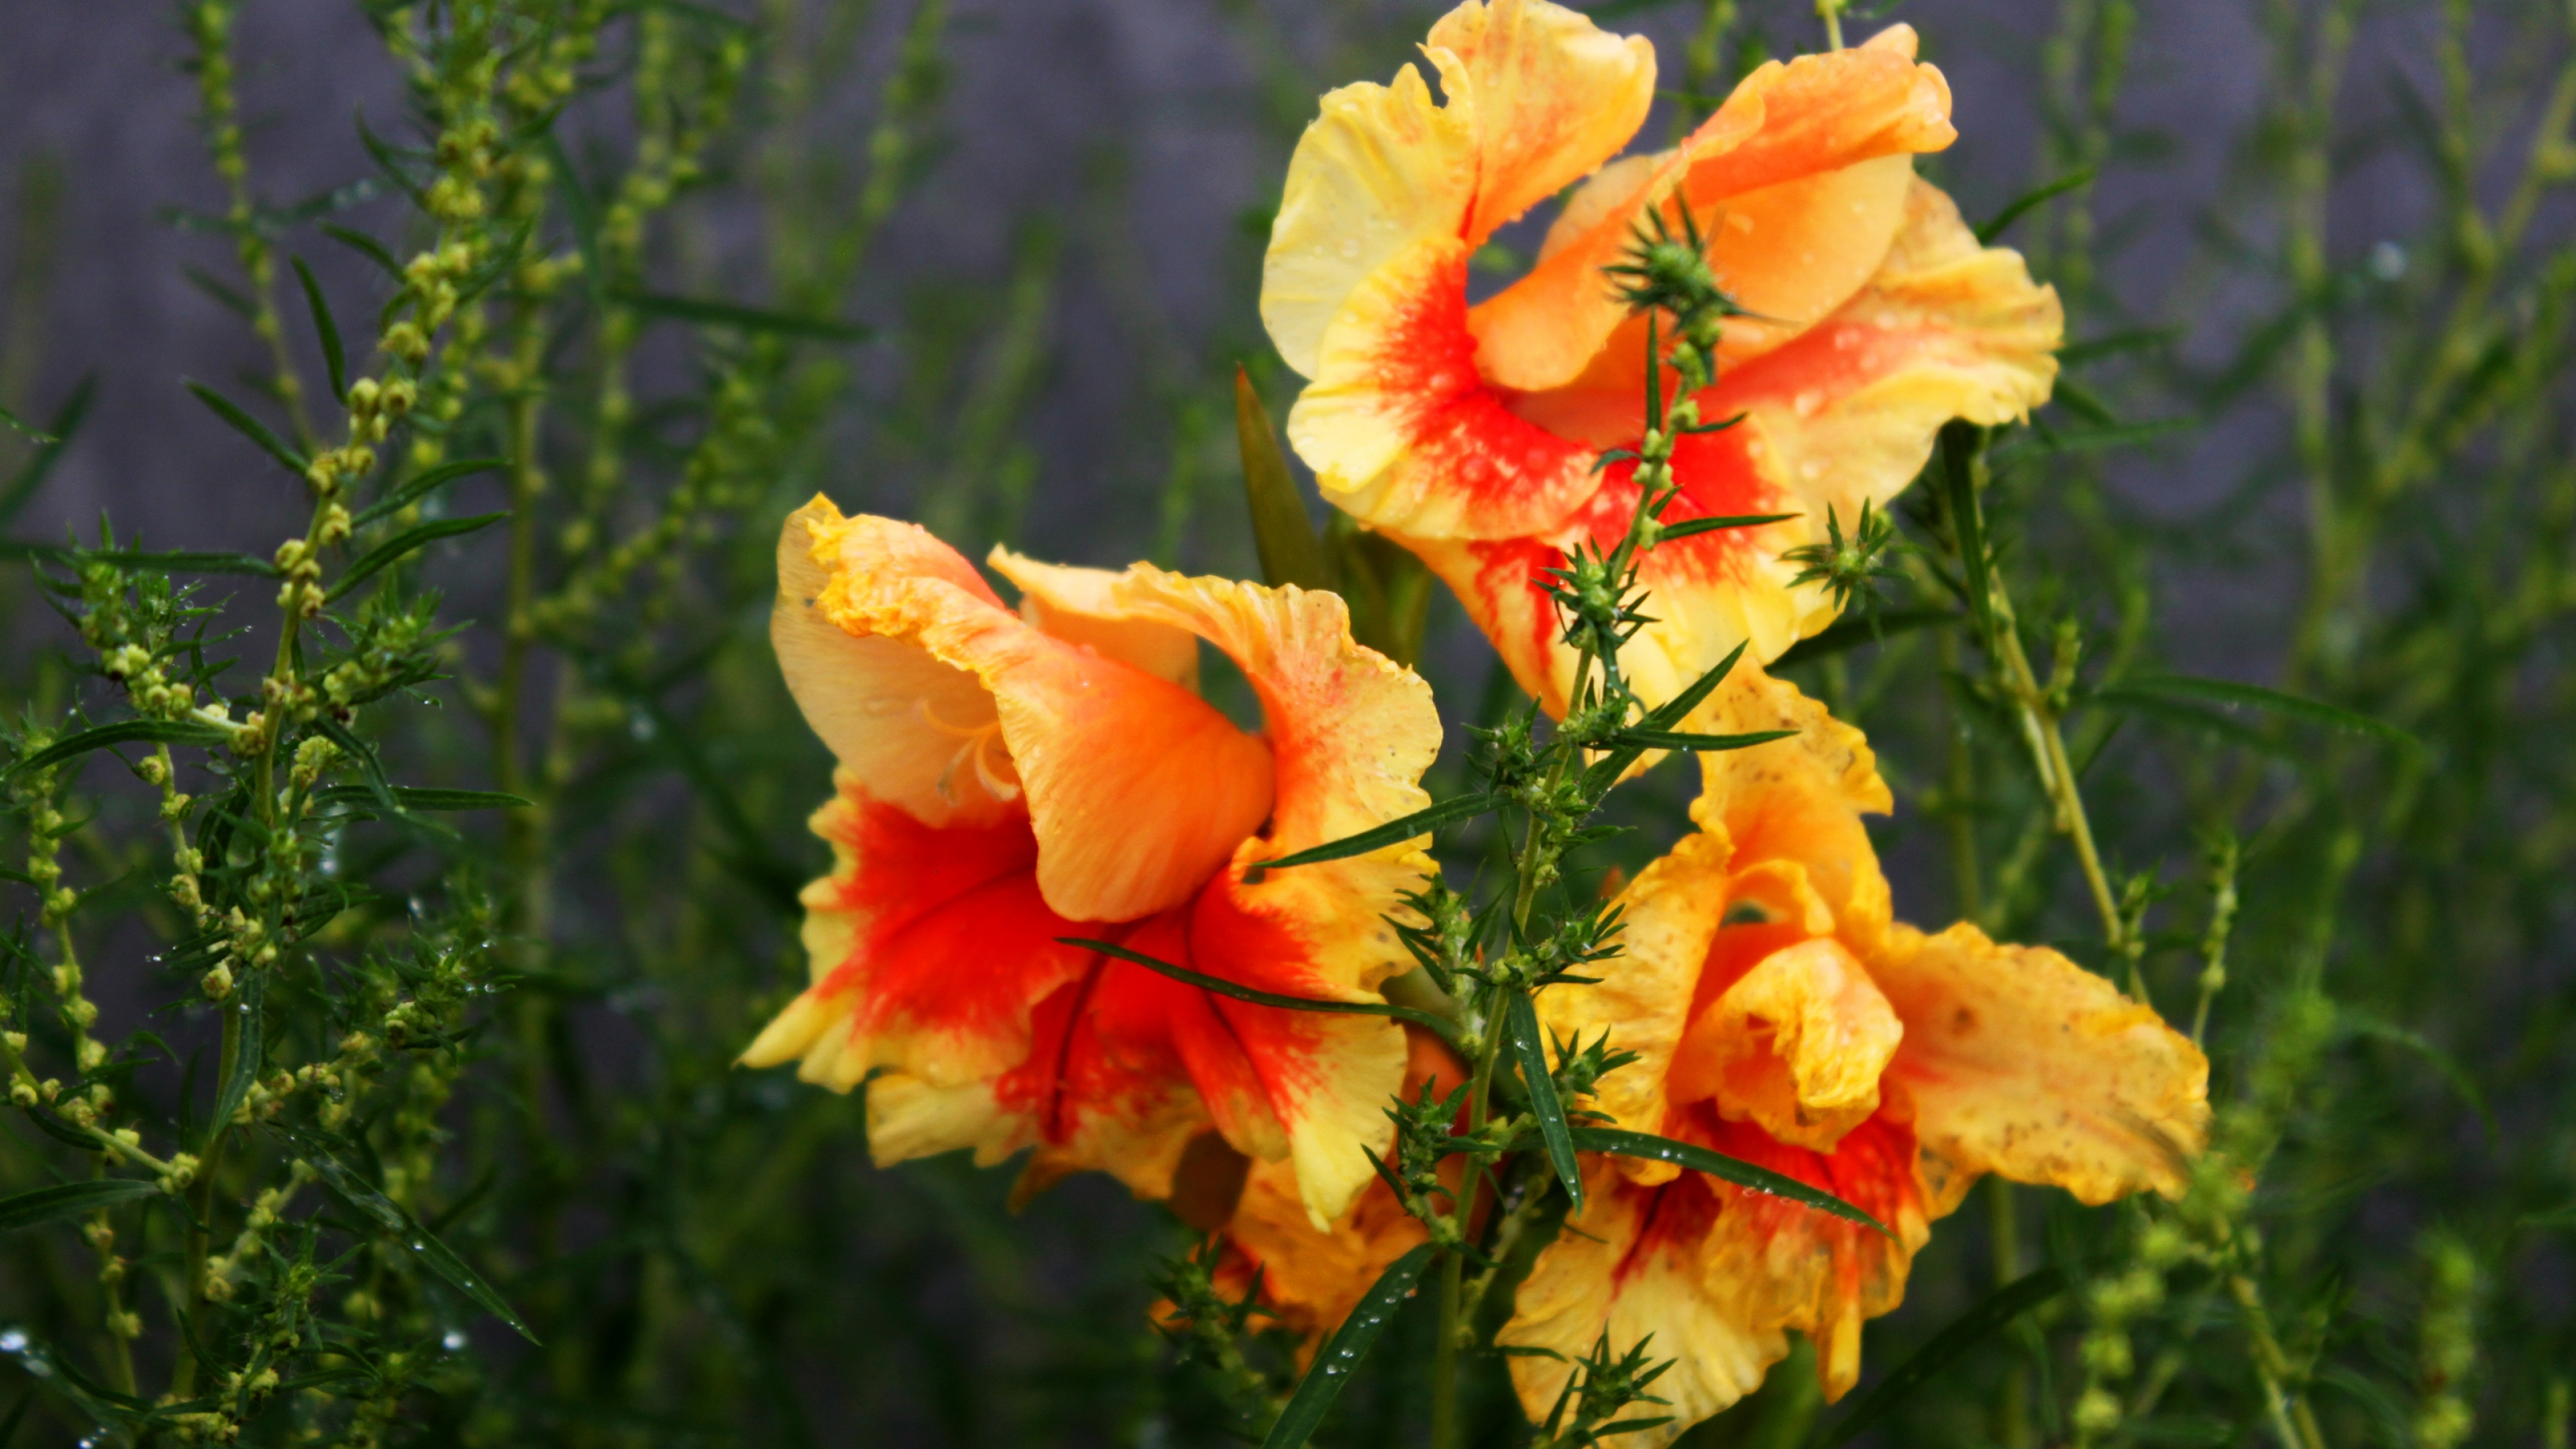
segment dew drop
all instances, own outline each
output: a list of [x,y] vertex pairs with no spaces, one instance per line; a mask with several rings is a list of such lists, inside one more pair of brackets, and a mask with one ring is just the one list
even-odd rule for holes
[[1821,459],[1810,458],[1803,462],[1800,469],[1803,479],[1812,482],[1821,477],[1825,470],[1825,465]]
[[1360,254],[1360,245],[1356,238],[1346,238],[1339,244],[1339,251],[1344,260],[1356,260]]
[[444,1348],[450,1352],[461,1351],[466,1345],[467,1340],[465,1334],[459,1330],[451,1329],[444,1334],[441,1341]]
[[15,1355],[24,1352],[30,1342],[25,1332],[15,1329],[11,1329],[0,1333],[0,1351]]
[[1821,390],[1817,389],[1807,389],[1798,393],[1793,400],[1793,408],[1801,418],[1813,416],[1820,408],[1823,400]]

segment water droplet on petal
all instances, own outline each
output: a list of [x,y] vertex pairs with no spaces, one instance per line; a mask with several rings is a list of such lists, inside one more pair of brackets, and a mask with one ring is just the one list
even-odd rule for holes
[[459,1330],[451,1329],[444,1334],[441,1341],[444,1348],[450,1352],[461,1351],[467,1344],[466,1334]]

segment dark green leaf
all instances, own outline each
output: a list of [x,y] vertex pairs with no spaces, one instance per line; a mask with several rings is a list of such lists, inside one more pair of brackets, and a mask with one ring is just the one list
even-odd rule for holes
[[1760,731],[1736,734],[1716,734],[1690,733],[1632,728],[1621,732],[1615,742],[1621,746],[1700,752],[1723,752],[1743,749],[1797,735],[1795,730]]
[[1968,602],[1981,641],[1991,649],[1995,638],[1989,563],[1975,478],[1975,454],[1983,446],[1984,432],[1973,425],[1955,420],[1941,428],[1938,448],[1943,477],[1945,508],[1961,564]]
[[291,261],[302,288],[324,356],[333,398],[345,402],[347,392],[346,359],[341,335],[326,298],[307,264],[299,256]]
[[1882,611],[1872,616],[1843,618],[1817,634],[1790,646],[1771,666],[1773,672],[1880,641],[1885,636],[1957,622],[1961,616],[1952,610],[1933,608]]
[[1504,1026],[1552,1167],[1579,1214],[1585,1205],[1585,1195],[1572,1137],[1547,1061],[1542,1036],[1530,996],[1514,991],[1507,1001]]
[[479,457],[452,461],[430,469],[405,481],[353,518],[353,527],[362,527],[399,511],[436,488],[460,478],[483,472],[505,469],[509,466],[509,459],[497,457]]
[[1711,532],[1752,527],[1794,519],[1804,515],[1796,513],[1720,516],[1696,518],[1660,526],[1658,541],[1663,542]]
[[[509,793],[438,788],[396,786],[391,789],[393,800],[405,810],[449,811],[524,808],[535,802]],[[377,803],[378,797],[370,787],[344,785],[329,787],[317,793],[317,802],[328,804],[342,804],[359,801]]]
[[279,571],[272,562],[251,555],[214,551],[174,551],[152,552],[82,549],[69,546],[0,541],[0,558],[37,559],[68,565],[86,561],[103,562],[129,571],[213,574],[240,574],[277,578]]
[[2207,701],[2232,708],[2252,708],[2345,732],[2365,735],[2413,750],[2423,748],[2417,737],[2391,724],[2321,702],[2249,684],[2184,675],[2152,675],[2130,679],[2092,695],[2096,702],[2119,704],[2132,697],[2143,696]]
[[[400,158],[390,145],[374,134],[361,109],[354,117],[355,127],[362,145],[376,163],[384,177],[403,191],[415,205],[426,209],[426,197],[422,188],[415,184],[403,167]],[[398,279],[402,274],[398,267],[393,269]]]
[[0,1420],[0,1449],[5,1449],[15,1442],[17,1434],[35,1401],[36,1391],[32,1388],[22,1395],[5,1420]]
[[2257,753],[2269,755],[2304,769],[2313,761],[2286,742],[2219,711],[2176,700],[2112,686],[2088,696],[2085,702],[2176,724]]
[[1238,365],[1234,388],[1235,425],[1254,537],[1265,581],[1272,586],[1294,585],[1307,590],[1333,590],[1338,586],[1278,443],[1273,425],[1245,370]]
[[288,471],[300,479],[305,477],[309,464],[305,458],[242,408],[214,390],[192,380],[184,380],[185,387],[219,417],[251,441]]
[[154,1182],[140,1179],[108,1178],[65,1183],[17,1194],[0,1201],[0,1232],[12,1232],[157,1194],[160,1190]]
[[2063,1292],[2069,1284],[2063,1269],[2046,1266],[2000,1288],[1944,1328],[1856,1402],[1848,1412],[1816,1435],[1808,1449],[1837,1449],[1885,1416],[1915,1389],[1962,1356],[1979,1341],[2013,1319]]
[[2035,188],[2013,201],[1991,221],[1978,229],[1976,234],[1981,244],[1990,244],[2025,214],[2052,199],[2090,184],[2099,173],[2098,165],[2089,165]]
[[1172,979],[1227,997],[1267,1007],[1325,1013],[1379,1016],[1412,1022],[1432,1030],[1446,1039],[1455,1037],[1453,1024],[1429,1012],[1383,1003],[1325,1001],[1262,991],[1184,967],[1107,942],[1075,937],[1062,937],[1057,942],[1107,955],[1154,971]]
[[310,1135],[291,1130],[286,1133],[299,1155],[343,1202],[408,1248],[418,1262],[533,1343],[539,1341],[505,1300],[456,1253]]
[[1390,1264],[1313,1361],[1285,1408],[1263,1441],[1262,1449],[1302,1449],[1423,1273],[1436,1250],[1426,1242],[1411,1249]]
[[[1723,660],[1686,689],[1647,714],[1625,734],[1632,737],[1638,732],[1668,731],[1687,717],[1729,675],[1748,645],[1740,644]],[[1639,743],[1616,744],[1586,768],[1581,783],[1586,794],[1596,800],[1607,793],[1649,747]]]
[[219,1095],[207,1125],[207,1140],[211,1142],[226,1130],[259,1076],[264,1060],[264,1004],[266,971],[255,969],[245,971],[231,1007],[239,1020],[231,1069],[220,1085]]
[[81,379],[45,430],[49,438],[0,491],[0,528],[12,521],[39,489],[83,422],[96,396],[96,378],[94,374]]
[[2073,367],[2128,352],[2154,348],[2179,340],[2186,329],[2177,327],[2123,331],[2068,345],[2059,350],[2058,357],[2064,367]]
[[212,747],[229,743],[233,732],[217,726],[197,722],[130,719],[81,730],[17,761],[9,773],[42,769],[95,750],[128,743],[173,744]]
[[398,283],[405,280],[402,265],[383,244],[365,233],[332,223],[320,223],[317,228],[324,235],[358,252],[373,261]]
[[1245,873],[1245,883],[1258,885],[1268,871],[1352,857],[1408,841],[1450,824],[1498,809],[1502,798],[1488,794],[1470,794],[1442,802],[1361,833],[1309,849],[1251,865]]
[[411,552],[438,540],[473,533],[509,517],[507,510],[464,518],[439,520],[422,524],[409,529],[371,550],[353,563],[329,589],[325,599],[337,600],[358,584]]
[[1839,1197],[1785,1175],[1700,1146],[1650,1134],[1619,1129],[1584,1127],[1570,1129],[1574,1144],[1579,1149],[1675,1164],[1750,1189],[1790,1200],[1872,1229],[1893,1240],[1894,1234],[1872,1216]]
[[780,334],[843,342],[862,342],[872,335],[872,329],[858,324],[760,309],[721,301],[677,297],[620,287],[608,290],[608,300],[643,314],[696,324],[728,327],[743,331]]

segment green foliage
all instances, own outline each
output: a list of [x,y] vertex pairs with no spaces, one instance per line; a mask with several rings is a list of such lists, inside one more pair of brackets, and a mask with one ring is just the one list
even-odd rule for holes
[[[950,8],[834,0],[729,6],[506,0],[366,9],[405,101],[358,124],[367,174],[305,206],[264,197],[229,0],[178,8],[222,210],[199,219],[197,281],[261,349],[253,378],[162,387],[152,405],[227,425],[205,460],[206,510],[301,488],[306,521],[263,554],[204,550],[193,512],[120,519],[85,546],[28,519],[90,432],[91,382],[36,403],[16,335],[0,363],[0,504],[14,609],[5,749],[12,916],[0,941],[0,1057],[14,1130],[0,1141],[0,1443],[1037,1443],[1418,1442],[1443,1402],[1446,1442],[1581,1445],[1658,1419],[1655,1352],[1598,1350],[1532,1438],[1479,1341],[1579,1186],[1574,1149],[1672,1154],[1570,1108],[1618,1059],[1617,1042],[1541,1042],[1528,999],[1615,949],[1594,885],[1671,838],[1687,786],[1671,765],[1609,791],[1648,752],[1753,746],[1631,710],[1616,668],[1637,548],[1762,517],[1638,523],[1558,581],[1590,690],[1556,733],[1495,673],[1475,758],[1444,763],[1440,804],[1384,830],[1265,865],[1281,871],[1436,831],[1485,894],[1427,885],[1402,933],[1437,995],[1376,1010],[1457,1031],[1485,1082],[1401,1105],[1385,1176],[1430,1229],[1300,1381],[1249,1296],[1222,1293],[1194,1230],[1080,1184],[1008,1220],[1009,1187],[956,1161],[869,1169],[858,1104],[731,1064],[803,977],[795,893],[823,856],[799,825],[829,777],[765,654],[776,519],[819,486],[881,488],[966,546],[1017,536],[1040,462],[1027,437],[1067,252],[1131,250],[1114,165],[1085,183],[1104,224],[1027,217],[1001,278],[887,297],[862,288],[878,237],[940,157]],[[2195,289],[2143,308],[2110,194],[2154,152],[2128,125],[2135,0],[2062,0],[2033,60],[2043,105],[2036,186],[1993,213],[2070,307],[2059,400],[2024,428],[1955,427],[1893,517],[1832,518],[1806,569],[1856,611],[1777,666],[1868,732],[1900,800],[1887,851],[1942,863],[1918,913],[2064,945],[2208,1043],[2217,1122],[2182,1198],[2097,1209],[1992,1190],[1936,1232],[1851,1404],[1820,1416],[1808,1352],[1687,1443],[2284,1444],[2566,1442],[2576,1330],[2567,1306],[2570,875],[2576,408],[2570,406],[2576,18],[2564,4],[2247,0],[2269,49],[2266,109],[2210,203]],[[1410,554],[1313,512],[1271,423],[1288,381],[1258,346],[1247,241],[1227,255],[1235,312],[1195,350],[1119,299],[1142,379],[1129,417],[1160,481],[1135,492],[1164,562],[1345,591],[1364,637],[1467,701],[1489,669]],[[1836,5],[1621,0],[1591,10],[1686,36],[1677,112],[1857,13]],[[1319,94],[1420,33],[1421,13],[1343,17],[1324,69],[1237,5],[1279,156]],[[1647,235],[1620,281],[1695,378],[1727,311],[1688,232]],[[2416,235],[2347,235],[2336,197],[2397,171],[2434,199]],[[2420,74],[2355,65],[2360,26],[2420,36]],[[718,213],[759,224],[751,272],[705,260]]]

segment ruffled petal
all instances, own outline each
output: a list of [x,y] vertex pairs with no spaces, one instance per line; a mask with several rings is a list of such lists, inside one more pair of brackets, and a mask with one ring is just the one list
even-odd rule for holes
[[1833,1193],[1887,1225],[1896,1240],[1793,1201],[1703,1178],[1722,1208],[1705,1239],[1700,1269],[1713,1281],[1741,1285],[1749,1320],[1768,1328],[1796,1328],[1817,1345],[1819,1378],[1829,1401],[1847,1393],[1859,1377],[1861,1324],[1894,1308],[1901,1300],[1912,1256],[1928,1241],[1933,1211],[1917,1172],[1918,1144],[1900,1099],[1843,1136],[1829,1153],[1781,1143],[1753,1123],[1724,1123],[1707,1104],[1673,1125],[1672,1134]]
[[1927,1166],[1944,1208],[1984,1172],[2061,1187],[2092,1205],[2144,1188],[2175,1194],[2185,1185],[2185,1159],[2204,1145],[2209,1114],[2206,1057],[2151,1010],[2052,950],[1996,944],[1964,922],[1932,937],[1902,926],[1871,970],[1907,1027],[1889,1075],[1911,1093]]
[[997,546],[989,553],[987,563],[1021,591],[1020,614],[1042,632],[1196,692],[1199,677],[1198,640],[1190,631],[1156,620],[1135,617],[1115,600],[1114,587],[1124,574],[1107,570],[1044,564]]
[[[1501,387],[1531,393],[1587,381],[1642,379],[1642,329],[1600,279],[1600,268],[1617,262],[1648,210],[1683,197],[1711,239],[1711,265],[1739,303],[1779,323],[1732,322],[1722,356],[1729,362],[1753,355],[1844,300],[1870,274],[1898,225],[1911,154],[1943,150],[1953,141],[1947,83],[1936,68],[1914,64],[1911,29],[1900,26],[1857,48],[1769,64],[1747,77],[1721,108],[1675,150],[1605,173],[1571,201],[1533,271],[1478,307],[1472,320],[1485,376]],[[1613,370],[1597,378],[1586,376],[1602,360]]]
[[1423,237],[1383,265],[1355,290],[1322,337],[1309,384],[1289,413],[1287,439],[1314,471],[1323,497],[1373,529],[1429,537],[1464,539],[1512,538],[1553,528],[1600,485],[1593,465],[1599,449],[1523,418],[1479,373],[1478,345],[1467,329],[1466,268],[1471,248],[1452,235]]
[[[1742,418],[1732,429],[1680,439],[1673,463],[1682,494],[1664,514],[1670,522],[1710,516],[1795,515],[1781,523],[1709,533],[1659,545],[1639,561],[1652,622],[1623,653],[1623,666],[1648,702],[1669,698],[1742,643],[1766,662],[1831,622],[1838,610],[1821,584],[1798,585],[1790,551],[1829,539],[1829,519],[1852,533],[1864,504],[1883,507],[1922,471],[1943,423],[1955,417],[1990,426],[2022,416],[2049,396],[2064,330],[2054,289],[2034,285],[2017,253],[1980,247],[1946,195],[1917,181],[1904,194],[1904,223],[1869,282],[1797,337],[1730,371],[1698,399],[1703,418]],[[1404,527],[1395,531],[1453,589],[1529,691],[1561,713],[1577,657],[1562,644],[1544,590],[1545,578],[1579,542],[1610,548],[1625,534],[1637,502],[1632,465],[1616,466],[1557,523],[1513,539]],[[1642,340],[1616,349],[1621,376],[1512,400],[1514,413],[1546,435],[1604,447],[1633,443]]]
[[1833,717],[1793,685],[1742,664],[1686,722],[1691,729],[1722,734],[1794,729],[1796,737],[1751,749],[1701,754],[1702,792],[1690,810],[1699,827],[1728,840],[1738,862],[1792,861],[1798,864],[1831,913],[1835,931],[1862,952],[1893,917],[1889,889],[1861,816],[1891,812],[1894,798],[1875,768],[1875,755],[1861,731]]
[[844,520],[830,500],[819,497],[790,515],[782,529],[778,553],[779,588],[771,623],[772,641],[788,686],[807,720],[851,776],[870,794],[935,827],[957,819],[987,823],[1016,808],[1017,782],[1004,771],[978,771],[960,757],[962,740],[997,720],[991,697],[974,676],[899,640],[853,634],[830,618],[821,606],[838,556],[818,546],[821,533],[839,537],[858,524],[887,570],[941,583],[966,601],[999,610],[999,602],[965,561],[919,527],[875,519]]
[[1439,72],[1447,104],[1436,103],[1416,67],[1401,67],[1392,86],[1360,83],[1329,92],[1293,156],[1265,264],[1261,311],[1272,338],[1291,367],[1314,378],[1326,332],[1363,284],[1420,239],[1441,238],[1471,251],[1498,227],[1592,170],[1628,142],[1652,106],[1655,67],[1650,43],[1639,37],[1611,37],[1577,12],[1539,0],[1468,0],[1434,25],[1423,51]]
[[[1286,1164],[1255,1163],[1239,1180],[1239,1191],[1223,1218],[1204,1227],[1222,1227],[1231,1253],[1220,1283],[1238,1293],[1250,1291],[1257,1271],[1263,1311],[1300,1338],[1300,1368],[1365,1295],[1389,1263],[1428,1237],[1422,1224],[1408,1214],[1383,1182],[1372,1182],[1327,1230],[1316,1226],[1307,1209],[1296,1172]],[[1456,1056],[1428,1032],[1405,1028],[1408,1056],[1400,1091],[1411,1100],[1426,1086],[1442,1098],[1467,1078]],[[1444,1166],[1444,1176],[1455,1182],[1457,1162]]]
[[[865,516],[844,520],[821,498],[789,521],[812,538],[811,558],[825,573],[810,609],[857,642],[910,647],[918,670],[967,676],[988,699],[981,713],[947,697],[890,697],[874,677],[838,685],[826,718],[850,720],[858,772],[871,791],[912,807],[926,794],[973,801],[967,782],[1001,802],[1024,790],[1039,849],[1037,881],[1052,909],[1073,919],[1130,920],[1188,900],[1270,812],[1271,751],[1185,687],[1087,645],[1046,634],[1003,608],[964,561],[916,527]],[[929,730],[947,739],[947,762],[926,781],[924,768],[880,786],[870,769],[878,763],[867,721],[908,715],[903,759],[921,767],[932,757]],[[818,633],[800,612],[789,637],[803,641]],[[827,656],[823,673],[850,656]]]
[[1626,1182],[1604,1159],[1587,1162],[1588,1207],[1537,1258],[1515,1296],[1513,1317],[1496,1339],[1502,1345],[1550,1351],[1511,1357],[1510,1371],[1524,1410],[1533,1422],[1544,1422],[1568,1390],[1575,1362],[1593,1355],[1604,1342],[1615,1356],[1651,1338],[1650,1355],[1676,1361],[1651,1388],[1668,1406],[1640,1410],[1640,1416],[1672,1415],[1671,1423],[1604,1441],[1627,1446],[1662,1446],[1758,1387],[1768,1366],[1787,1355],[1786,1337],[1778,1327],[1757,1324],[1736,1286],[1706,1271],[1705,1245],[1724,1210],[1708,1179],[1696,1173],[1656,1186]]
[[1880,1107],[1880,1079],[1905,1029],[1860,962],[1839,942],[1829,937],[1807,940],[1767,955],[1698,1014],[1687,1031],[1674,1061],[1670,1092],[1678,1100],[1714,1100],[1727,1120],[1752,1122],[1783,1143],[1825,1151]]
[[838,796],[815,815],[812,828],[833,846],[836,868],[804,891],[805,933],[813,984],[757,1038],[741,1059],[754,1068],[798,1060],[800,1078],[846,1092],[878,1068],[892,1068],[940,1088],[987,1080],[1024,1059],[1030,1047],[1030,1007],[1082,969],[1083,954],[1056,941],[1086,929],[1048,909],[1033,878],[1038,848],[1024,816],[1008,816],[992,826],[929,827],[898,806],[872,798],[845,772]]

